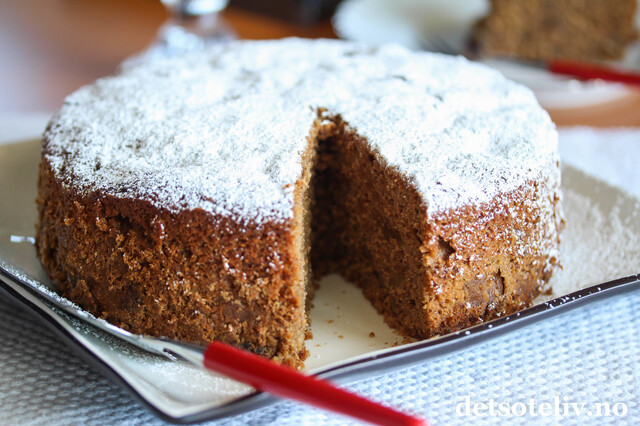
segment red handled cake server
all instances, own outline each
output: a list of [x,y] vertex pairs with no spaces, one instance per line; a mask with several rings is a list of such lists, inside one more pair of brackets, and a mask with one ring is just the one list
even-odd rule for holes
[[366,422],[383,425],[427,425],[424,420],[400,412],[341,389],[330,382],[279,364],[254,354],[220,342],[214,342],[205,347],[164,338],[131,333],[116,326],[94,317],[75,305],[62,302],[60,297],[40,284],[28,284],[16,272],[8,273],[0,266],[0,276],[3,282],[12,283],[11,294],[16,294],[19,300],[25,300],[39,312],[62,311],[80,320],[87,326],[99,332],[103,332],[150,352],[175,360],[181,359],[201,368],[205,368],[277,397],[290,399],[355,418]]
[[[290,367],[284,366],[244,350],[219,342],[211,342],[203,351],[202,347],[169,340],[146,337],[147,343],[155,341],[161,346],[164,353],[206,368],[243,383],[248,384],[256,389],[276,396],[293,400],[348,416],[370,423],[384,425],[427,425],[426,421],[400,412],[339,388],[330,382],[310,375],[306,375]],[[158,352],[158,346],[154,352]]]

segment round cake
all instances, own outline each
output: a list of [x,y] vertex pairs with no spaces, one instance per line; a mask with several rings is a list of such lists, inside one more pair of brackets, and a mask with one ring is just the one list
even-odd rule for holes
[[314,279],[335,271],[360,287],[388,324],[406,336],[422,340],[526,308],[545,286],[556,264],[561,226],[559,161],[556,129],[531,92],[486,67],[458,57],[412,52],[395,45],[377,47],[333,40],[286,39],[275,41],[240,41],[221,44],[203,52],[137,65],[79,90],[67,98],[44,132],[39,181],[37,250],[43,266],[64,295],[92,313],[135,333],[166,336],[196,343],[219,340],[298,367],[307,354],[304,344]]

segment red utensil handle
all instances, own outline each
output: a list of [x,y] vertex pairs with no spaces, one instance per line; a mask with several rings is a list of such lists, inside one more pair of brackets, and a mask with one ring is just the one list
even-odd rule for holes
[[311,376],[305,375],[292,368],[278,364],[249,352],[218,342],[212,342],[207,348],[204,355],[204,366],[238,381],[249,384],[255,388],[272,394],[336,412],[375,424],[388,425],[427,425],[425,421],[394,410],[336,387],[330,382]]
[[552,60],[547,65],[548,70],[554,73],[570,75],[584,80],[595,79],[599,79],[607,81],[618,82],[635,85],[640,85],[640,73],[636,73],[629,71],[622,71],[616,70],[603,66],[596,65],[563,60]]

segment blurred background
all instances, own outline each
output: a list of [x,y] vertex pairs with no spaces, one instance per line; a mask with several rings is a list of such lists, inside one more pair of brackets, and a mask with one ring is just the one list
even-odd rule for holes
[[[122,61],[145,50],[160,38],[171,21],[171,11],[180,15],[180,0],[137,0],[0,0],[0,113],[48,113],[58,108],[66,95],[97,78],[113,73]],[[266,2],[251,0],[191,0],[191,10],[182,10],[182,14],[197,14],[193,7],[221,9],[221,13],[208,16],[226,37],[245,39],[265,39],[291,36],[310,37],[339,37],[372,42],[396,41],[415,49],[435,50],[450,53],[467,53],[461,46],[461,39],[467,39],[473,25],[489,8],[488,0],[295,0],[281,0]],[[582,83],[572,79],[558,77],[534,67],[522,67],[516,62],[488,61],[507,76],[532,87],[543,105],[558,125],[586,124],[596,126],[640,125],[640,92],[636,86],[597,82]],[[634,57],[630,65],[639,65]]]
[[[124,59],[147,48],[155,39],[159,29],[169,18],[168,9],[158,0],[0,0],[0,111],[53,111],[59,107],[64,97],[82,85],[113,72]],[[294,35],[310,37],[335,37],[326,13],[324,22],[318,18],[305,22],[279,17],[277,13],[253,12],[245,7],[231,5],[222,12],[220,18],[231,26],[237,37],[250,39],[277,38]],[[238,4],[249,3],[241,0]]]

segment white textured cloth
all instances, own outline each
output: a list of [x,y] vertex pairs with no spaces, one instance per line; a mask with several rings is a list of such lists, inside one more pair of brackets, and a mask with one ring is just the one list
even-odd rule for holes
[[[457,353],[392,373],[350,384],[347,388],[369,397],[426,417],[434,424],[492,424],[501,419],[516,424],[527,424],[532,420],[545,424],[638,424],[640,420],[640,348],[640,291],[598,303],[525,328]],[[1,423],[12,424],[162,424],[130,395],[95,372],[53,336],[45,326],[35,322],[30,314],[0,298],[0,391]],[[467,397],[473,402],[515,403],[553,403],[555,396],[563,402],[580,403],[593,410],[597,403],[626,404],[628,411],[625,417],[594,417],[570,415],[561,417],[466,417],[458,406]],[[282,403],[219,421],[220,424],[255,424],[292,425],[343,424],[346,420],[335,415],[289,402]]]
[[560,143],[559,148],[563,161],[589,173],[611,184],[625,189],[640,198],[640,129],[632,128],[595,129],[587,127],[560,128]]
[[[425,417],[433,424],[530,424],[640,424],[640,309],[640,292],[636,291],[581,308],[440,358],[410,368],[352,383],[346,387],[356,392]],[[92,370],[28,312],[0,296],[0,424],[163,424],[127,393]],[[640,174],[630,156],[637,161],[640,148],[640,130],[631,129],[599,131],[588,129],[570,129],[561,131],[561,150],[565,161],[596,174],[601,170],[606,180],[626,186],[640,196],[638,181]],[[219,424],[291,425],[310,424],[344,424],[347,419],[287,401],[262,409],[218,421]],[[490,416],[489,406],[493,402],[496,415],[509,411],[509,416]],[[607,404],[611,410],[610,416],[597,416],[598,409],[604,414]],[[533,404],[537,415],[528,414]],[[542,416],[540,410],[543,404],[549,404],[544,411]],[[560,409],[559,416],[554,415],[555,406]],[[485,415],[475,417],[473,410]],[[520,416],[523,408],[527,414]]]

